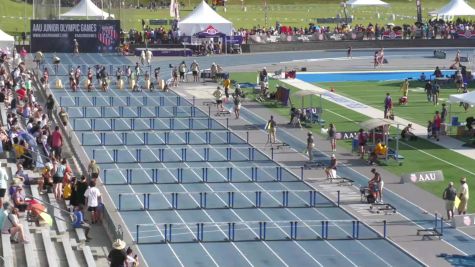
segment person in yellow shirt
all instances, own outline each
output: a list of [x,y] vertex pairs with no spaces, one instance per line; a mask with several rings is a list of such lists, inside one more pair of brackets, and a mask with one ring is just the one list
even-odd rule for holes
[[401,86],[401,89],[400,89],[403,95],[402,96],[399,100],[399,104],[402,105],[403,105],[407,104],[409,87],[409,83],[408,79],[405,79],[405,80]]
[[368,160],[368,164],[370,165],[374,165],[377,160],[378,156],[384,156],[386,155],[388,150],[387,146],[383,144],[379,139],[378,142],[375,147],[373,151],[370,155]]
[[229,90],[231,82],[228,76],[223,82],[224,91],[226,99],[225,98],[226,103],[229,98]]
[[25,153],[25,147],[19,144],[19,141],[17,137],[13,138],[13,143],[14,141],[13,147],[15,151],[16,158],[18,159],[22,157]]

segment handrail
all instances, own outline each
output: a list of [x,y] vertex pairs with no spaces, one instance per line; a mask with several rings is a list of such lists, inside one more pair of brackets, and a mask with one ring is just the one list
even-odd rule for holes
[[[58,210],[69,215],[75,215],[69,211],[58,207],[41,199],[37,198],[32,195],[27,195],[28,198],[34,199],[48,206]],[[61,218],[57,217],[53,215],[53,217],[54,217],[60,220],[67,222],[67,221]]]

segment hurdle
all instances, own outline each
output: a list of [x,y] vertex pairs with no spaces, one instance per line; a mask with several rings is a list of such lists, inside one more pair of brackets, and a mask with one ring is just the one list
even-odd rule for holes
[[[207,243],[232,242],[243,242],[284,241],[299,241],[312,240],[316,241],[335,240],[378,240],[386,238],[377,233],[359,220],[283,220],[279,221],[245,221],[211,222],[184,222],[160,224],[136,224],[135,243],[140,244],[190,243],[202,242]],[[367,229],[362,236],[361,228]],[[381,220],[371,220],[379,223]],[[221,233],[216,236],[216,232]],[[175,237],[180,235],[180,239]],[[330,225],[335,228],[328,227]]]
[[[124,168],[104,169],[102,177],[105,185],[124,184],[172,184],[217,183],[250,183],[257,182],[261,183],[288,182],[301,182],[291,172],[280,166],[269,166],[265,167],[249,167],[245,168],[223,167],[194,167],[186,169],[188,175],[184,175],[185,169],[181,168],[172,169],[164,168]],[[164,162],[165,148],[160,148],[154,152],[158,158],[158,162]],[[119,149],[115,152],[111,152],[113,157],[118,157]],[[209,154],[209,148],[204,148],[206,158]],[[93,158],[96,158],[97,151],[93,149]],[[140,155],[143,157],[143,150]],[[164,179],[167,175],[169,179]],[[182,179],[186,176],[188,179]],[[236,176],[241,179],[235,179]]]
[[[270,208],[311,208],[334,207],[334,204],[325,200],[323,196],[319,198],[321,202],[316,202],[319,195],[316,190],[270,190],[262,191],[259,190],[255,191],[212,191],[184,192],[163,192],[119,193],[119,197],[117,205],[119,211],[129,211],[152,210],[156,211],[173,209],[180,210],[198,210],[237,209]],[[143,204],[138,206],[133,206],[130,197],[133,198],[143,196]],[[126,170],[127,179],[131,179],[133,170]],[[129,207],[123,209],[123,201],[129,204]],[[240,204],[236,206],[235,201],[236,198],[240,200]],[[167,204],[164,205],[163,199],[168,199]],[[179,199],[182,199],[183,204],[179,206]],[[282,201],[277,198],[280,193],[282,197]],[[182,173],[182,169],[177,169],[178,173]],[[210,204],[210,197],[215,201]],[[249,197],[254,194],[253,200]],[[292,202],[289,205],[289,198]],[[129,198],[124,200],[124,196]],[[304,196],[308,193],[308,197]]]

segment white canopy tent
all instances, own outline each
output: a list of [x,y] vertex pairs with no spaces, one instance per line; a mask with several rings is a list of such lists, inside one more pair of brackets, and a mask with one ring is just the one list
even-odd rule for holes
[[9,35],[0,29],[0,49],[4,49],[7,48],[11,49],[14,45],[15,39],[14,41],[14,37]]
[[97,19],[101,19],[114,18],[114,15],[108,13],[104,11],[98,7],[90,0],[82,0],[79,3],[66,13],[60,15],[60,18],[83,17]]
[[186,18],[178,22],[178,27],[183,35],[188,36],[192,36],[197,33],[201,32],[207,29],[210,25],[221,33],[228,35],[232,35],[233,31],[233,24],[229,21],[221,16],[216,12],[206,3],[203,0],[200,5],[193,10]]
[[449,96],[448,102],[451,103],[459,103],[461,102],[466,103],[473,106],[474,104],[475,106],[475,91],[471,91],[473,92],[470,92],[462,94],[454,94]]
[[385,6],[385,7],[389,6],[389,4],[380,0],[353,0],[346,2],[347,6],[351,7],[370,6]]
[[440,16],[448,16],[446,17],[455,16],[475,16],[475,9],[474,9],[470,6],[463,0],[450,0],[452,1],[438,10],[430,12],[431,15]]

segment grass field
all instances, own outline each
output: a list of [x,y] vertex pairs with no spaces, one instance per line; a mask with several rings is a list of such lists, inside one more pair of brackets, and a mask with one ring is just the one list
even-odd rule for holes
[[[300,26],[305,27],[311,22],[315,22],[315,18],[334,17],[338,14],[344,18],[343,9],[339,6],[340,1],[321,1],[299,0],[295,1],[281,0],[272,1],[268,0],[268,25],[274,25],[277,20],[283,25]],[[392,6],[388,8],[379,8],[371,7],[348,9],[349,16],[354,15],[354,24],[383,23],[392,22],[399,25],[405,23],[412,24],[415,20],[416,12],[415,1],[388,1]],[[258,25],[265,26],[264,0],[244,0],[244,4],[247,8],[247,12],[241,11],[241,0],[228,0],[226,13],[223,7],[218,7],[217,11],[226,18],[233,22],[236,28],[251,28]],[[25,6],[27,17],[32,17],[32,9],[31,5],[24,5],[22,1],[10,0],[0,0],[0,29],[10,33],[22,32],[24,28],[23,18],[25,13]],[[141,28],[141,19],[169,19],[169,10],[166,8],[155,11],[144,9],[134,9],[130,8],[124,9],[112,8],[111,13],[115,14],[116,18],[121,19],[122,28],[126,30],[133,28],[137,29]],[[423,16],[427,16],[428,12],[440,7],[449,2],[442,0],[434,0],[429,3],[423,1]],[[182,1],[185,5],[181,12],[181,17],[185,17],[196,5],[199,1]],[[475,0],[469,0],[470,4],[475,5]],[[62,12],[66,12],[68,8],[62,8]],[[29,22],[26,28],[29,32]],[[147,2],[142,0],[141,4]],[[395,14],[395,20],[392,19]]]
[[[418,141],[400,142],[400,152],[405,158],[402,166],[395,164],[395,161],[390,161],[388,165],[382,167],[397,175],[399,175],[416,171],[442,170],[447,181],[432,183],[422,184],[418,185],[439,197],[449,181],[454,181],[457,186],[459,185],[458,181],[460,177],[465,176],[469,179],[475,175],[475,166],[472,159],[460,155],[425,140],[419,139]],[[324,110],[323,117],[328,123],[333,122],[336,126],[338,131],[354,131],[359,129],[358,123],[367,119],[368,117],[327,101],[323,100],[323,106]],[[366,91],[366,98],[362,97],[365,94],[359,90],[368,86],[354,82],[352,88],[343,89],[343,83],[334,85],[339,93],[345,92],[345,94],[359,101],[379,108],[382,101],[381,96],[387,91],[396,93],[399,89],[399,83],[391,85],[391,83],[379,84],[380,89],[370,88],[371,92]],[[426,121],[425,117],[433,113],[435,107],[427,105],[422,101],[419,109],[411,111],[408,109],[404,111],[397,109],[397,115],[415,121],[419,120]],[[232,79],[242,82],[255,82],[255,73],[232,73]],[[280,115],[288,116],[289,111],[289,107],[284,107],[278,104],[268,102],[264,104]],[[338,147],[342,147],[347,149],[351,149],[351,141],[338,141]],[[299,107],[301,102],[301,97],[291,97],[292,102]],[[320,128],[317,124],[308,129],[320,135]],[[418,101],[418,97],[414,92],[410,92],[411,105],[414,101]],[[471,198],[469,206],[470,211],[475,211],[475,199]],[[277,81],[271,79],[269,87],[274,88]],[[304,102],[304,105],[310,105],[311,98],[307,97]],[[319,98],[314,95],[313,103],[318,103]],[[290,87],[292,93],[299,89]],[[443,91],[443,97],[449,92]],[[358,95],[359,97],[352,97],[353,95]],[[394,143],[389,145],[394,147]]]

